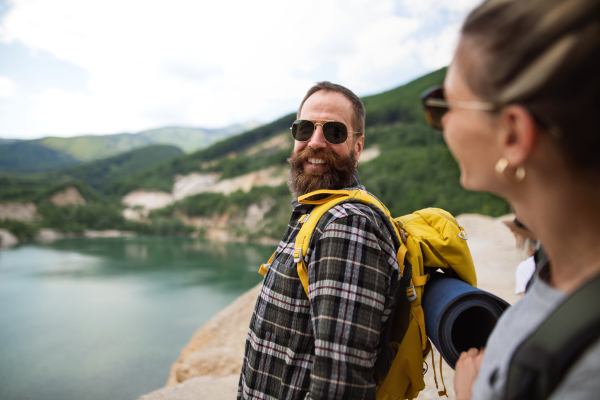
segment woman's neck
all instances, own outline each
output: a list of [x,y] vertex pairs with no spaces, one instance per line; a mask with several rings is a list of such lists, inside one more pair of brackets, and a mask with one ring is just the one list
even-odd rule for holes
[[550,260],[550,285],[557,289],[569,293],[574,291],[592,278],[600,273],[600,207],[597,189],[569,180],[566,175],[556,174],[553,179],[534,187],[529,187],[526,195],[514,200],[513,204],[519,217],[524,219],[525,223],[538,237]]

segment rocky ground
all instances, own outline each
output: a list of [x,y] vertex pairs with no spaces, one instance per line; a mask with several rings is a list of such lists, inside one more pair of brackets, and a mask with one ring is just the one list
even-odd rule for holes
[[[165,388],[160,389],[141,397],[140,400],[171,400],[230,399],[235,398],[240,369],[241,369],[246,332],[255,301],[260,289],[260,285],[240,297],[232,304],[223,310],[196,332],[173,366]],[[495,294],[512,303],[520,299],[514,293],[514,271],[520,260],[520,255],[516,248],[512,233],[500,222],[511,217],[495,218],[478,215],[462,215],[457,218],[469,235],[469,245],[477,270],[479,287]],[[436,371],[439,389],[436,389],[431,358],[428,358],[429,372],[425,375],[426,389],[420,394],[419,399],[438,399],[438,390],[443,390],[439,370],[439,353],[434,351]],[[455,398],[453,384],[454,372],[445,362],[442,367],[443,377],[450,400]]]

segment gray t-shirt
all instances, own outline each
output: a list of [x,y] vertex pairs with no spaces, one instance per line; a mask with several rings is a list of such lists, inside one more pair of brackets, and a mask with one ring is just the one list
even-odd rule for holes
[[[567,296],[563,293],[553,288],[537,274],[530,289],[523,298],[502,315],[488,341],[486,350],[478,378],[473,388],[472,395],[472,400],[499,400],[504,398],[508,364],[515,350],[546,318]],[[572,368],[550,398],[554,400],[563,399],[577,400],[582,399],[592,399],[600,397],[600,341],[597,341]]]

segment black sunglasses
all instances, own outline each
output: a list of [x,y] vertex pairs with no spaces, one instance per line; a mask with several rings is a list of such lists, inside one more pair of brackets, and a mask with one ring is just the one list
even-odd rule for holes
[[332,144],[340,144],[346,141],[349,133],[358,134],[361,132],[349,131],[346,125],[342,122],[331,120],[308,120],[302,119],[300,120],[296,120],[292,125],[291,130],[293,138],[297,141],[304,142],[309,141],[316,129],[316,125],[321,125],[325,139]]
[[425,111],[427,121],[435,130],[443,131],[442,118],[448,110],[450,108],[459,108],[486,111],[495,111],[499,108],[497,104],[489,102],[477,101],[447,101],[445,98],[444,89],[441,87],[434,87],[425,91],[421,96],[421,100]]

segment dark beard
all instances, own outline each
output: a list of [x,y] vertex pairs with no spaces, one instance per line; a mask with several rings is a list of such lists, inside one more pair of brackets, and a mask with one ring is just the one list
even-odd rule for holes
[[[299,152],[293,152],[288,161],[291,167],[290,173],[288,181],[288,186],[293,197],[298,197],[316,190],[339,190],[350,186],[354,181],[354,172],[356,168],[355,152],[353,148],[347,156],[340,156],[331,151],[319,150],[316,151],[308,147],[304,150]],[[326,161],[326,167],[323,171],[309,172],[304,171],[303,163],[310,158],[318,158]]]

